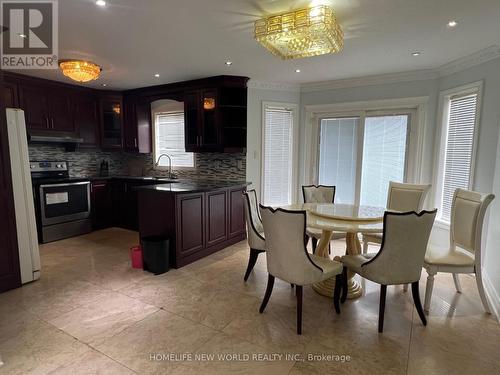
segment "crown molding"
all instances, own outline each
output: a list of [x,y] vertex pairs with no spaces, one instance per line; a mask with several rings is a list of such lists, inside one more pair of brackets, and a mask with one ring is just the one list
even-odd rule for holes
[[467,56],[449,62],[437,68],[413,71],[375,75],[354,78],[326,81],[305,83],[300,86],[302,92],[308,92],[332,90],[338,89],[358,87],[405,82],[437,79],[437,78],[453,74],[500,57],[500,46],[490,46]]
[[247,85],[248,88],[266,90],[283,91],[296,92],[300,92],[300,88],[301,88],[300,84],[287,83],[281,82],[267,82],[250,79]]
[[495,45],[483,49],[472,54],[452,61],[443,65],[437,69],[440,77],[450,75],[464,70],[474,66],[479,65],[486,62],[500,57],[500,47]]
[[359,87],[403,82],[438,79],[438,73],[434,70],[430,69],[428,70],[422,70],[406,72],[393,73],[367,76],[355,78],[318,82],[305,83],[301,85],[301,92],[307,92],[331,90],[337,89]]

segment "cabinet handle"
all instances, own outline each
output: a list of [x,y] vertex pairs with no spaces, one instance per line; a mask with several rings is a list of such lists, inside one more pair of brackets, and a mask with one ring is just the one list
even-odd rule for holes
[[137,142],[137,138],[134,138],[134,147],[138,148],[137,147],[138,145]]
[[49,129],[50,128],[49,121],[48,117],[46,117],[46,127]]
[[52,128],[53,130],[55,128],[54,124],[54,120],[55,119],[51,118]]

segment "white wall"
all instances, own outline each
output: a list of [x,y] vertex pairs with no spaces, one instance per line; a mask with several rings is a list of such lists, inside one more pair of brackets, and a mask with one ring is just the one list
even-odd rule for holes
[[251,187],[256,189],[258,197],[260,197],[261,177],[261,164],[262,142],[262,102],[268,101],[299,104],[300,100],[300,93],[296,90],[275,90],[255,88],[249,87],[248,91],[247,128],[247,148],[246,177],[247,181],[252,183]]

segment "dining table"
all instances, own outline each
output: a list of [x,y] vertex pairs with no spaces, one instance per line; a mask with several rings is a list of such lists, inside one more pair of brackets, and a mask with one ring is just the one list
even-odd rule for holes
[[[330,258],[329,252],[331,239],[334,232],[346,233],[346,254],[351,255],[357,255],[361,254],[361,245],[359,239],[359,234],[368,233],[383,233],[383,220],[385,208],[362,205],[327,203],[303,203],[283,206],[281,208],[293,211],[306,211],[306,227],[311,228],[318,229],[322,231],[321,237],[315,251],[316,255],[321,257]],[[332,298],[335,285],[335,278],[331,278],[314,284],[313,283],[312,288],[321,295]],[[347,298],[352,299],[362,296],[362,285],[355,278],[355,273],[348,271],[348,291]],[[334,260],[340,261],[340,257],[336,256]]]

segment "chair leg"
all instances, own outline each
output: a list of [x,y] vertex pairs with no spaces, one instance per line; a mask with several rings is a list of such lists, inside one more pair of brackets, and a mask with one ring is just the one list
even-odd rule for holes
[[342,292],[340,301],[343,303],[346,301],[348,292],[348,288],[347,271],[347,267],[344,266],[342,272]]
[[363,254],[366,254],[368,251],[368,245],[369,245],[367,241],[363,241],[363,251],[362,249]]
[[453,278],[456,290],[458,293],[462,293],[462,290],[458,274],[453,273]]
[[270,274],[268,276],[268,281],[266,290],[265,295],[259,310],[260,313],[263,313],[267,305],[271,295],[273,289],[275,278],[275,277]]
[[433,290],[434,280],[434,275],[437,273],[433,271],[428,269],[427,271],[428,275],[427,279],[426,290],[424,300],[424,310],[425,312],[429,312],[429,311],[431,300]]
[[301,336],[302,330],[302,296],[303,288],[301,285],[297,285],[296,288],[297,309],[297,334]]
[[340,314],[340,303],[339,305],[340,300],[340,296],[342,289],[342,285],[343,281],[342,278],[342,274],[337,274],[335,280],[335,285],[333,299],[334,303],[334,307],[337,314]]
[[428,325],[427,324],[427,321],[422,307],[420,298],[419,293],[419,282],[417,281],[412,283],[412,294],[415,306],[419,316],[424,326]]
[[481,300],[486,313],[491,314],[491,310],[485,293],[482,277],[482,273],[480,269],[476,267],[475,275],[476,279],[476,282]]
[[380,298],[379,313],[378,332],[381,333],[383,332],[385,305],[386,297],[387,285],[381,285]]
[[403,291],[406,292],[408,291],[408,284],[404,284],[403,287]]
[[244,277],[244,281],[246,282],[248,278],[256,263],[258,256],[262,251],[254,249],[250,249],[250,254],[248,263],[246,271]]
[[315,254],[315,252],[317,247],[318,239],[317,239],[313,237],[311,237],[312,249],[313,254]]

